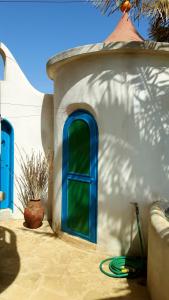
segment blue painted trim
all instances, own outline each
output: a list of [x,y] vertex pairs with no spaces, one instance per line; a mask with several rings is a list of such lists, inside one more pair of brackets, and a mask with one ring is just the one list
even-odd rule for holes
[[11,148],[12,146],[11,153],[11,171],[10,182],[11,188],[10,203],[11,203],[10,207],[13,213],[14,207],[14,130],[12,124],[11,126]]
[[[61,225],[61,229],[66,232],[76,236],[82,237],[82,238],[95,243],[97,242],[97,212],[98,206],[97,208],[98,180],[98,129],[97,124],[94,118],[88,111],[82,110],[77,110],[70,115],[66,121],[64,126],[63,133],[63,147],[62,158],[63,156],[62,163],[62,204]],[[78,232],[71,230],[67,225],[67,209],[68,205],[67,192],[67,188],[68,180],[73,180],[86,182],[90,183],[90,193],[89,216],[89,234],[88,236]],[[75,173],[68,173],[68,161],[69,157],[68,148],[68,130],[73,121],[80,120],[85,121],[88,125],[90,129],[90,176]]]
[[[14,189],[14,131],[13,127],[10,122],[6,119],[2,119],[1,124],[1,138],[2,136],[2,126],[3,126],[7,125],[9,127],[10,133],[10,170],[9,168],[10,176],[10,181],[9,186],[10,184],[9,191],[9,207],[12,211],[13,213],[14,205],[13,201]],[[3,124],[4,122],[4,125]]]

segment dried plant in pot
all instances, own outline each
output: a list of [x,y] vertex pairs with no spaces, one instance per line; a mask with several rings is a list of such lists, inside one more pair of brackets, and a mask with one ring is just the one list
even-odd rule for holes
[[33,150],[30,156],[26,154],[25,156],[21,155],[20,165],[21,169],[21,175],[17,178],[18,192],[18,196],[21,203],[24,209],[24,215],[26,226],[33,229],[40,227],[42,223],[44,216],[44,208],[41,199],[47,194],[48,180],[48,166],[47,159],[40,152],[36,154]]

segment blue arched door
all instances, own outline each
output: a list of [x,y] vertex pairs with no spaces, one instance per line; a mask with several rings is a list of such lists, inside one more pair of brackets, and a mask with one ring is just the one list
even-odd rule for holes
[[14,138],[13,129],[11,125],[8,121],[3,119],[1,122],[1,147],[0,168],[0,191],[4,193],[4,200],[0,202],[0,209],[3,209],[8,208],[13,209],[13,168],[14,148]]
[[87,112],[88,111],[79,110],[70,115],[65,124],[63,134],[63,171],[62,194],[62,230],[74,235],[79,236],[92,242],[96,243],[97,239],[97,183],[98,139],[98,131],[96,122],[92,115]]

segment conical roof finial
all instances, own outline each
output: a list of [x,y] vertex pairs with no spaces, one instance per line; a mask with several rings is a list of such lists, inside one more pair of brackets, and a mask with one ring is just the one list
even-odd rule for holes
[[122,17],[116,27],[114,31],[108,36],[104,42],[106,44],[108,44],[112,42],[121,41],[144,41],[144,40],[138,32],[132,23],[129,17],[127,11]]

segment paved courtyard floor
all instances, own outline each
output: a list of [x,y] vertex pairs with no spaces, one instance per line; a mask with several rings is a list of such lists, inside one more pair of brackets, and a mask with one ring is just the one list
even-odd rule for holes
[[34,230],[27,229],[23,225],[23,221],[15,221],[0,221],[0,300],[66,300],[112,300],[148,300],[148,293],[143,279],[132,280],[122,279],[114,279],[107,277],[98,270],[99,262],[106,257],[106,254],[97,251],[93,249],[89,249],[85,248],[59,238],[54,235],[46,220],[41,228]]

